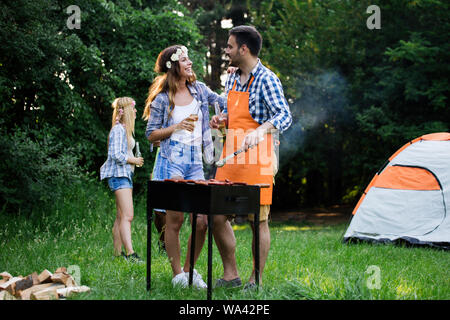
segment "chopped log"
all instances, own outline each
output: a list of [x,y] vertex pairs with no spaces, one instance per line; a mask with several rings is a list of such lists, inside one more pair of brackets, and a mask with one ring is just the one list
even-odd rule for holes
[[53,273],[67,273],[67,269],[64,267],[60,267]]
[[22,280],[22,278],[17,277],[13,277],[5,283],[1,285],[0,286],[0,290],[5,290],[9,292],[10,294],[14,295],[15,291],[15,287],[16,283],[17,282]]
[[20,297],[20,291],[26,290],[27,289],[33,286],[33,280],[31,275],[26,278],[16,282],[15,285],[14,295],[18,297],[19,295]]
[[86,286],[73,286],[75,287],[70,287],[58,289],[57,292],[58,293],[60,297],[69,297],[71,296],[75,293],[89,292],[90,290],[90,288]]
[[56,273],[51,276],[51,279],[53,283],[61,283],[68,287],[76,286],[75,280],[73,279],[71,275],[70,275],[66,272],[62,273]]
[[55,285],[56,284],[50,283],[44,283],[46,284],[42,284],[36,285],[25,290],[20,292],[20,296],[22,300],[30,300],[31,296],[32,293],[40,291],[48,288]]
[[17,300],[15,299],[17,298],[12,295],[7,291],[0,291],[0,301],[3,300]]
[[39,283],[44,283],[51,282],[51,279],[52,273],[46,269],[40,273],[38,277]]
[[38,276],[37,272],[33,272],[31,275],[33,283],[33,285],[37,285],[40,284],[39,276]]
[[13,278],[13,276],[7,272],[6,271],[1,273],[0,272],[0,276],[2,276],[3,280],[9,281],[8,280],[12,278]]
[[69,275],[70,277],[66,283],[66,285],[65,283],[66,287],[77,287],[78,285],[72,276]]
[[54,284],[48,288],[44,289],[40,291],[34,292],[30,296],[32,300],[49,300],[58,299],[59,297],[57,291],[57,290],[66,287],[62,284]]

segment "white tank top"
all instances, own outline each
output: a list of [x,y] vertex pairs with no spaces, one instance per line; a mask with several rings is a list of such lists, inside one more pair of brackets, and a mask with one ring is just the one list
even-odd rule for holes
[[[128,146],[127,153],[128,157],[134,157],[133,150],[135,146],[135,140],[132,136],[131,139],[129,146],[128,144]],[[135,167],[135,165],[134,164],[130,164],[132,172],[134,173]]]
[[186,130],[178,130],[172,133],[171,139],[188,145],[193,145],[200,146],[202,143],[202,113],[200,109],[200,104],[197,105],[198,101],[194,98],[192,102],[188,105],[184,106],[177,106],[176,104],[171,116],[174,124],[179,123],[193,113],[198,115],[198,119],[195,123],[195,127],[193,133]]

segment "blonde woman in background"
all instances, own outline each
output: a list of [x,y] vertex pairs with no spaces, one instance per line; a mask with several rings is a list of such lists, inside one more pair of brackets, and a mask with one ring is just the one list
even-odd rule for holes
[[[114,100],[112,104],[113,111],[112,120],[112,127],[109,134],[108,143],[108,154],[106,162],[101,166],[100,173],[101,180],[108,179],[108,185],[115,195],[117,214],[113,229],[113,240],[115,256],[123,256],[127,260],[133,262],[143,262],[139,256],[133,251],[131,236],[131,223],[133,219],[134,212],[132,192],[133,188],[132,179],[134,172],[135,165],[142,166],[145,160],[142,157],[136,158],[133,153],[133,149],[135,145],[135,141],[133,137],[135,124],[136,114],[135,102],[132,98],[126,97],[122,97]],[[126,249],[126,253],[122,252],[122,247]]]

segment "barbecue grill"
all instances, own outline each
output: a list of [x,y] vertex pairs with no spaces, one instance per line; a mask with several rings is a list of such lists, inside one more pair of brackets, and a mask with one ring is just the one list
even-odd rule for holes
[[[147,290],[151,290],[151,241],[153,213],[153,209],[157,208],[185,212],[193,213],[192,233],[190,262],[189,279],[189,285],[192,286],[194,263],[196,223],[197,214],[203,214],[207,215],[208,223],[208,264],[207,287],[207,299],[211,301],[212,291],[212,241],[213,215],[233,214],[240,215],[255,214],[255,261],[259,262],[259,221],[260,199],[260,187],[266,187],[262,185],[224,184],[200,184],[192,182],[156,181],[148,181],[147,198]],[[255,263],[255,276],[257,287],[259,286],[259,263]]]

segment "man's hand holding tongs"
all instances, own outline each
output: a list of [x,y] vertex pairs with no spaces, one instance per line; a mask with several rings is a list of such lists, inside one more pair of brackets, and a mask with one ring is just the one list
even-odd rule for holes
[[245,152],[246,151],[250,148],[252,148],[262,141],[264,140],[264,138],[265,132],[257,129],[246,135],[242,143],[241,148],[243,148]]
[[255,146],[259,143],[264,140],[264,136],[270,131],[275,128],[270,122],[266,122],[260,126],[255,130],[248,134],[244,139],[242,145],[242,149],[243,147],[246,152],[249,148],[251,148]]

